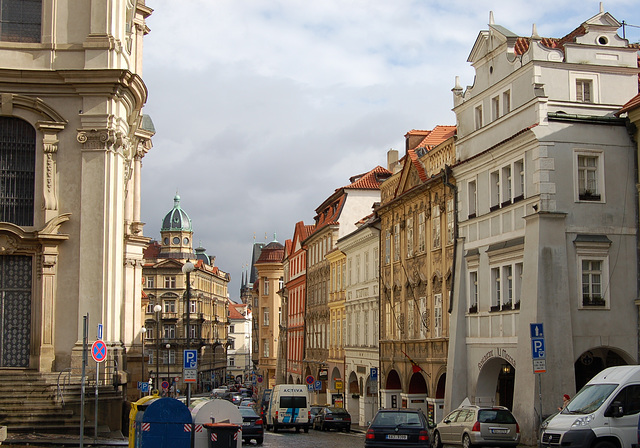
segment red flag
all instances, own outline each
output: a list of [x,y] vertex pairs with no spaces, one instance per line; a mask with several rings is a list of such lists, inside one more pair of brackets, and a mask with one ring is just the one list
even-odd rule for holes
[[401,350],[401,351],[408,359],[412,366],[412,369],[413,373],[418,373],[416,372],[424,371],[419,365],[408,356],[405,352]]

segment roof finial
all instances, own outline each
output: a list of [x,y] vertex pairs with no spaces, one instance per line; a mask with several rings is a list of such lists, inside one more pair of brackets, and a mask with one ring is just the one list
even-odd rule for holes
[[493,11],[490,11],[489,18],[489,25],[493,25],[495,24],[494,20],[494,16]]
[[460,94],[462,91],[463,90],[461,85],[460,82],[460,78],[459,76],[455,76],[455,85],[453,89],[451,90],[455,93],[456,93]]
[[535,23],[533,23],[532,29],[532,33],[531,38],[534,39],[539,40],[541,39],[539,35],[538,36],[537,28]]

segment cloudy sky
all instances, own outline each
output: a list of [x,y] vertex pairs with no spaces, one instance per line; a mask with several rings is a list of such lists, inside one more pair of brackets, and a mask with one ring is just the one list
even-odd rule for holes
[[[242,272],[247,270],[253,242],[291,239],[296,221],[312,224],[316,209],[337,188],[347,185],[349,177],[386,164],[386,152],[391,148],[404,150],[404,134],[411,129],[431,129],[438,124],[455,125],[451,90],[458,75],[463,86],[473,84],[474,71],[466,61],[479,31],[487,28],[490,10],[494,12],[495,22],[522,36],[530,36],[533,22],[542,37],[562,37],[599,12],[599,2],[591,0],[235,0],[145,0],[154,11],[147,23],[152,32],[145,38],[143,77],[150,93],[145,112],[152,117],[156,130],[152,149],[143,161],[142,221],[146,222],[145,235],[158,240],[162,217],[172,209],[176,191],[193,223],[195,242],[205,247],[219,268],[231,274],[230,298],[238,300]],[[608,0],[603,7],[619,21],[635,26],[626,28],[626,37],[632,42],[640,41],[640,10],[636,0]]]

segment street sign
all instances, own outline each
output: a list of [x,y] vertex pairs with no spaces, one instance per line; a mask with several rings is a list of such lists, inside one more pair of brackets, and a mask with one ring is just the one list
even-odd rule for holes
[[95,362],[102,362],[106,359],[107,353],[107,348],[105,343],[101,340],[97,340],[92,344],[91,351],[92,357]]
[[531,323],[530,326],[531,348],[533,364],[533,373],[546,373],[546,354],[543,324],[541,323]]
[[308,390],[309,392],[313,392],[314,390],[314,385],[312,384],[307,384]]
[[316,380],[314,384],[314,388],[316,391],[320,391],[322,388],[322,382],[320,380]]
[[335,382],[335,386],[337,390],[342,390],[343,386],[343,381],[341,380],[336,379]]
[[262,375],[258,375],[257,381],[258,383],[262,383],[263,381],[263,377]]
[[532,357],[534,360],[537,359],[544,359],[546,358],[545,353],[545,344],[544,339],[540,338],[533,338],[532,340],[531,338],[532,350]]
[[184,354],[183,358],[184,362],[183,368],[186,369],[197,369],[197,350],[184,350]]
[[544,359],[534,359],[533,362],[533,372],[536,373],[545,373],[546,371],[546,360]]
[[319,380],[323,380],[327,381],[328,379],[328,369],[320,369],[319,371],[318,378]]
[[377,381],[378,377],[378,368],[374,367],[370,368],[370,379],[373,381]]
[[530,337],[533,338],[544,338],[543,325],[542,323],[531,323],[530,326]]
[[102,324],[98,324],[97,331],[97,339],[103,339],[103,326]]
[[184,369],[183,372],[183,378],[185,383],[196,383],[197,381],[197,369],[193,368],[195,369]]
[[306,383],[312,386],[315,381],[314,377],[312,375],[308,375],[306,378]]
[[162,389],[166,389],[165,390],[169,388],[169,384],[168,381],[163,381],[161,384]]
[[148,382],[140,381],[137,383],[137,387],[141,392],[146,393],[149,391],[149,384]]

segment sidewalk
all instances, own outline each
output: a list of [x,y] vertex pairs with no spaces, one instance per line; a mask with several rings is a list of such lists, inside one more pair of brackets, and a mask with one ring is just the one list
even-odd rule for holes
[[[49,448],[66,447],[76,447],[80,446],[80,438],[79,434],[57,434],[35,433],[25,434],[27,433],[9,433],[6,440],[1,444],[16,448],[29,447],[45,447]],[[105,447],[128,446],[128,439],[124,438],[121,433],[117,432],[110,437],[99,436],[96,440],[91,436],[83,436],[83,446],[88,447]]]

